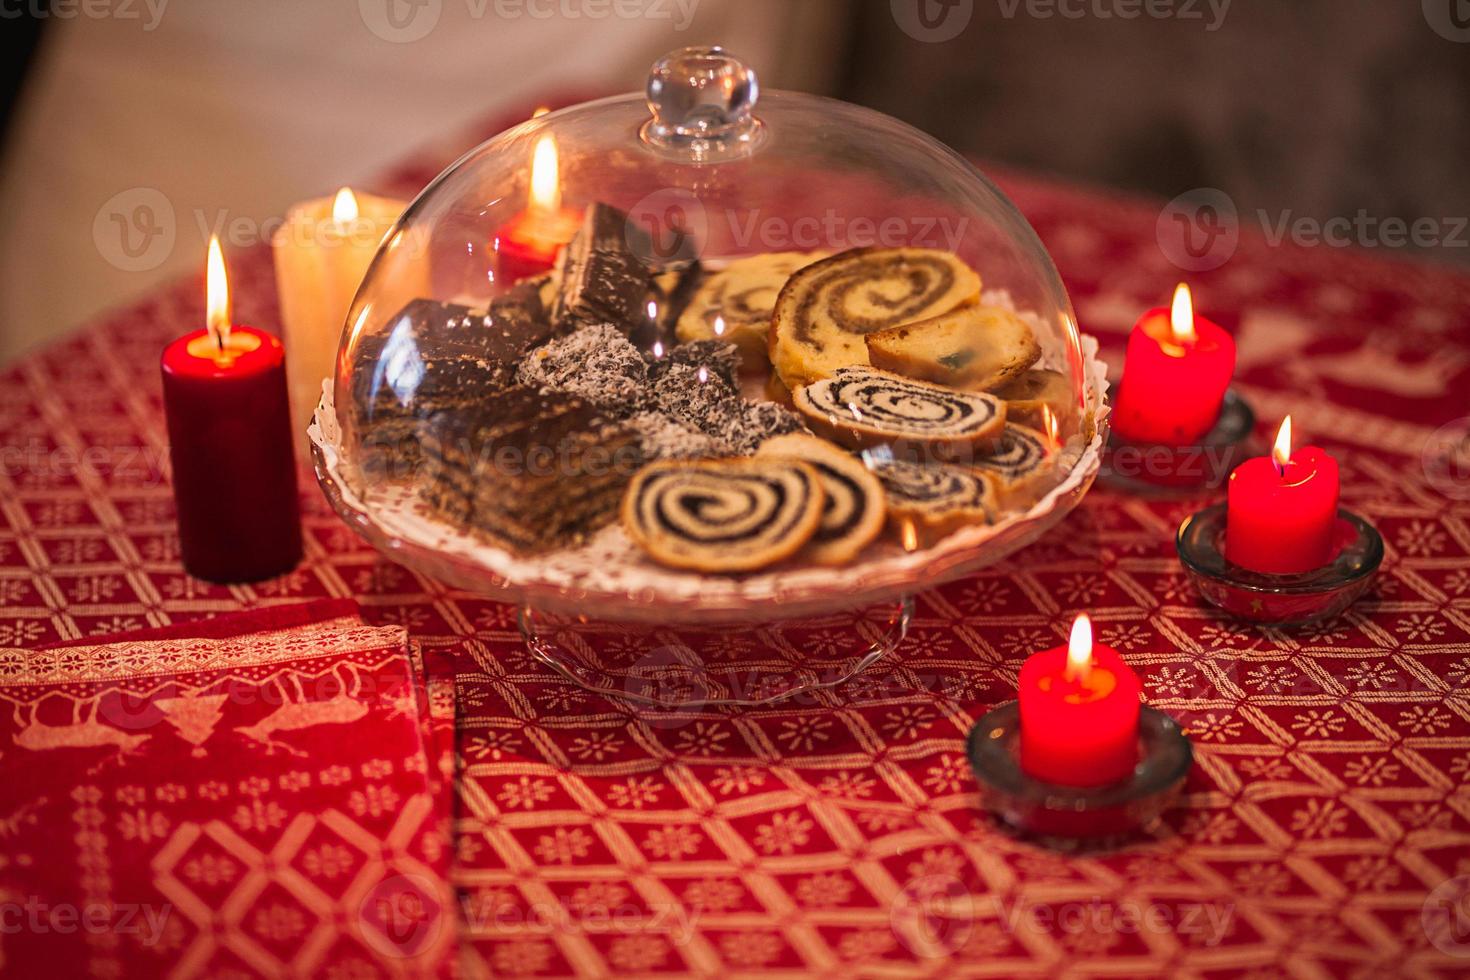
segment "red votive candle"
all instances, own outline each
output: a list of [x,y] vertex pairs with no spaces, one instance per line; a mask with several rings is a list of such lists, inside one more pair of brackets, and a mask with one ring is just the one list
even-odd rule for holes
[[1290,417],[1286,417],[1279,431],[1272,456],[1251,458],[1235,469],[1229,477],[1224,557],[1235,565],[1258,572],[1272,574],[1296,574],[1320,568],[1332,560],[1340,485],[1337,461],[1321,449],[1310,445],[1292,453]]
[[197,330],[174,341],[162,352],[161,371],[182,561],[189,575],[220,583],[256,581],[284,573],[299,563],[302,547],[283,345],[275,336],[252,327],[229,325],[228,289],[217,241],[211,240],[208,279],[210,329]]
[[506,286],[549,270],[554,266],[559,251],[577,232],[580,220],[579,212],[561,207],[558,151],[553,137],[545,135],[536,142],[531,163],[529,203],[527,209],[518,213],[499,229],[493,244],[496,255],[496,280]]
[[1076,617],[1068,645],[1036,653],[1025,662],[1019,675],[1020,765],[1034,779],[1058,785],[1080,787],[1107,785],[1129,777],[1137,763],[1141,687],[1137,677],[1114,649],[1093,644],[1090,622],[1086,615]]
[[1123,439],[1136,444],[1179,446],[1195,442],[1215,425],[1234,371],[1236,352],[1234,341],[1220,326],[1194,313],[1189,287],[1180,283],[1170,309],[1152,309],[1140,319],[1129,336],[1124,369],[1110,419],[1111,428]]

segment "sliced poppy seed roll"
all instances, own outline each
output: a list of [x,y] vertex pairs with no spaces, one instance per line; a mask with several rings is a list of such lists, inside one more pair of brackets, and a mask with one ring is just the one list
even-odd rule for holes
[[674,567],[709,572],[740,572],[758,569],[790,557],[811,539],[821,520],[824,494],[817,471],[804,463],[780,459],[743,458],[699,461],[669,461],[652,464],[637,473],[623,498],[622,519],[626,531],[655,561]]
[[803,551],[803,556],[816,564],[839,565],[850,561],[882,531],[886,515],[885,496],[881,484],[860,459],[824,440],[804,434],[788,434],[769,439],[761,444],[756,456],[800,460],[816,468],[821,480],[825,498],[821,522],[816,533]]
[[941,457],[962,458],[970,453],[987,451],[1005,427],[1005,403],[987,393],[961,391],[911,379],[870,368],[846,368],[832,378],[799,388],[793,394],[793,405],[815,431],[845,445],[857,448],[904,442],[934,450]]
[[991,482],[975,470],[957,466],[928,466],[902,461],[891,460],[871,462],[872,470],[882,484],[886,495],[890,527],[895,531],[904,547],[909,551],[933,543],[961,526],[988,523],[997,508],[997,500]]

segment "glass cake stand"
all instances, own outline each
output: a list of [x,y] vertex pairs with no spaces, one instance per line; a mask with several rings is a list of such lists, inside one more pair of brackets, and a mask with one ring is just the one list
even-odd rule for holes
[[[900,647],[915,594],[998,561],[1042,536],[1078,504],[1098,473],[1105,427],[1105,372],[1092,339],[1082,337],[1061,277],[1033,230],[1001,191],[954,151],[906,124],[861,107],[799,93],[762,91],[751,68],[720,47],[674,51],[653,66],[644,91],[563,109],[526,121],[470,151],[427,186],[385,237],[347,316],[336,364],[310,431],[317,474],[326,497],[348,525],[396,562],[461,589],[515,604],[528,650],[572,684],[661,708],[762,704],[838,688]],[[650,414],[700,427],[671,408],[609,394],[630,376],[574,364],[593,390],[528,382],[527,358],[589,325],[636,349],[631,359],[672,359],[680,344],[735,341],[741,356],[739,395],[781,403],[810,378],[771,354],[767,329],[790,269],[765,286],[767,303],[728,336],[723,315],[752,310],[749,290],[715,282],[733,258],[765,262],[845,254],[875,266],[825,299],[840,344],[867,350],[867,333],[914,322],[883,311],[925,310],[927,288],[953,298],[944,315],[998,316],[1030,341],[1007,344],[985,335],[999,349],[944,363],[965,386],[1013,399],[1005,419],[1046,435],[1057,451],[1041,481],[1006,490],[1005,511],[992,524],[964,526],[935,541],[884,536],[835,568],[793,558],[751,573],[707,574],[659,565],[612,519],[623,490],[579,457],[546,474],[508,473],[484,462],[495,435],[562,419],[599,448],[636,448],[637,466],[657,456],[614,421],[592,429],[595,411]],[[926,251],[948,280],[901,271],[910,251]],[[788,411],[763,405],[741,419]],[[861,293],[855,313],[842,304]]]
[[1088,404],[1098,420],[1090,439],[1063,450],[1066,478],[1026,512],[1011,514],[997,524],[965,528],[929,547],[909,552],[891,541],[872,546],[853,564],[832,568],[798,567],[738,577],[707,575],[661,568],[635,552],[618,526],[608,528],[583,547],[542,556],[524,557],[434,522],[387,486],[361,494],[348,474],[330,385],[326,385],[309,433],[318,480],[329,502],[347,524],[392,560],[455,587],[517,605],[520,629],[533,656],[570,682],[594,692],[668,710],[761,705],[840,688],[898,649],[906,633],[915,594],[993,565],[1045,535],[1080,502],[1098,476],[1104,439],[1105,368],[1092,337],[1082,337]]

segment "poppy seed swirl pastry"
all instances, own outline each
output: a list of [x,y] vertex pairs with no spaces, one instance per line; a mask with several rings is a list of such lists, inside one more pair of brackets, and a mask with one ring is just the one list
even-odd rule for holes
[[817,471],[805,463],[784,459],[739,458],[697,461],[666,461],[644,467],[634,478],[624,495],[621,518],[628,535],[656,561],[672,567],[707,572],[742,572],[758,569],[792,556],[812,538],[822,518],[824,494]]
[[875,461],[871,465],[885,492],[890,526],[897,534],[904,548],[909,551],[933,543],[960,526],[989,523],[997,507],[997,501],[992,483],[976,471],[958,466],[929,466],[898,460]]
[[679,340],[686,343],[702,340],[723,340],[737,345],[748,366],[755,368],[766,365],[769,327],[773,307],[782,288],[795,271],[827,256],[827,251],[763,253],[736,260],[707,278],[678,319],[676,333]]
[[757,451],[757,457],[793,459],[808,463],[817,470],[825,496],[821,521],[815,534],[803,551],[804,557],[819,565],[840,565],[852,559],[882,531],[886,514],[883,486],[862,461],[824,440],[801,434],[788,434],[766,440]]
[[893,327],[865,336],[870,361],[874,366],[907,376],[960,388],[987,390],[1021,375],[1039,359],[1042,352],[1030,327],[1022,318],[1003,308],[967,305],[934,318]]
[[858,448],[880,445],[900,440],[936,451],[941,458],[965,455],[974,450],[986,451],[1002,433],[1005,423],[1005,403],[986,393],[961,391],[911,379],[870,368],[844,368],[831,378],[798,388],[793,393],[793,405],[815,431],[843,445]]
[[1021,425],[1008,425],[989,456],[975,458],[971,465],[993,483],[1000,502],[1006,507],[1018,502],[1040,483],[1044,482],[1052,469],[1053,447],[1049,439],[1040,432]]
[[999,387],[992,389],[992,393],[1007,402],[1007,419],[1040,428],[1046,428],[1045,414],[1049,411],[1059,426],[1070,420],[1076,411],[1076,402],[1070,383],[1064,375],[1054,370],[1036,369],[1027,372]]
[[784,285],[773,308],[767,349],[775,370],[789,388],[827,378],[843,367],[870,363],[864,336],[887,328],[937,316],[978,298],[981,278],[951,252],[918,248],[863,248],[846,251],[798,270]]

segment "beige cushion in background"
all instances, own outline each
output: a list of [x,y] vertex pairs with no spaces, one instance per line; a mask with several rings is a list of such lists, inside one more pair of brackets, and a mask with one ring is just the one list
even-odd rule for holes
[[[405,16],[415,9],[408,0],[249,0],[171,0],[151,30],[147,4],[128,5],[140,19],[78,17],[54,22],[29,82],[0,174],[0,364],[171,278],[201,268],[209,227],[222,213],[257,223],[281,213],[290,203],[365,177],[497,110],[510,110],[545,92],[641,88],[648,64],[666,50],[689,44],[721,42],[760,69],[764,85],[822,92],[830,89],[843,25],[841,0],[644,0],[644,8],[670,12],[672,19],[532,17],[530,11],[578,9],[580,0],[419,0],[439,18],[423,39],[400,43],[383,39],[365,25],[392,1]],[[143,230],[131,229],[136,256],[120,250],[120,230],[110,224],[119,202],[145,222],[149,204],[159,226],[171,206],[175,236],[153,235],[153,247],[142,250]],[[693,22],[683,31],[674,26],[693,5]]]

